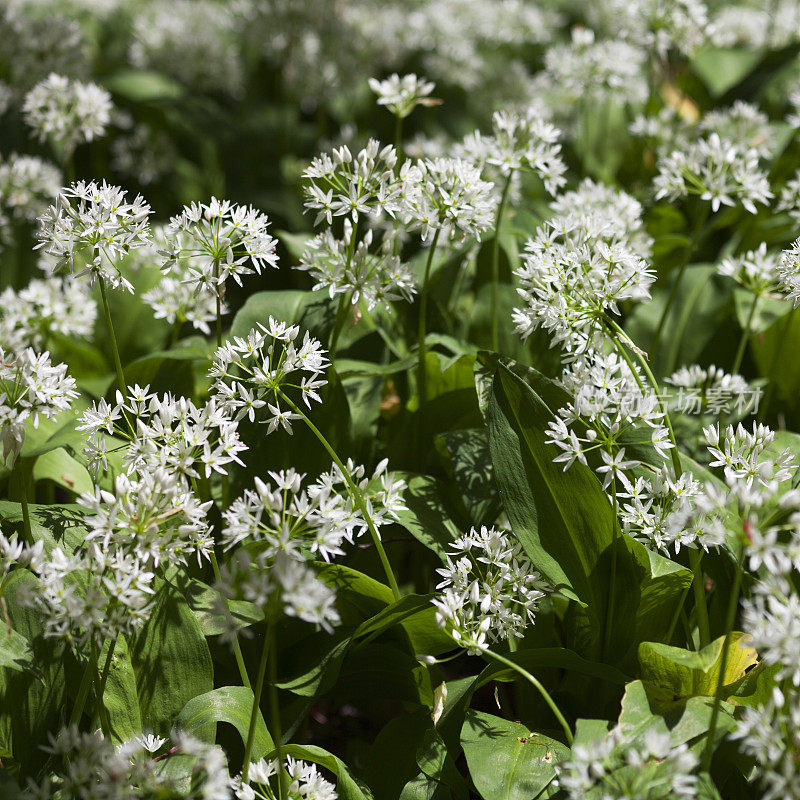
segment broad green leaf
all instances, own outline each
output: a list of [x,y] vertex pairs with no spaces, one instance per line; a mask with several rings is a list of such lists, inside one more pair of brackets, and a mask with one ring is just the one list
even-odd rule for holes
[[0,666],[13,670],[25,672],[41,677],[41,673],[35,664],[33,651],[27,639],[14,629],[8,627],[6,622],[0,615]]
[[36,460],[33,467],[33,477],[35,481],[48,479],[68,490],[76,494],[92,491],[94,485],[91,477],[85,466],[75,459],[64,448],[57,448],[41,455]]
[[[722,651],[725,637],[720,637],[703,649],[695,652],[655,642],[643,642],[639,647],[639,658],[642,679],[651,697],[661,705],[695,696],[714,696],[722,667]],[[757,660],[757,654],[750,643],[750,639],[745,633],[733,632],[723,679],[723,697],[727,697],[735,691],[737,683]]]
[[244,601],[227,601],[229,612],[228,618],[216,605],[220,597],[219,593],[209,585],[197,579],[181,577],[175,581],[199,622],[205,637],[218,635],[232,628],[238,630],[264,619],[264,613],[251,603]]
[[332,327],[335,310],[335,302],[323,291],[308,292],[293,290],[261,291],[250,295],[244,305],[235,315],[231,329],[231,336],[245,337],[259,323],[266,326],[271,315],[277,320],[299,325],[303,331],[307,330],[314,336],[325,342],[327,334]]
[[137,692],[143,727],[159,735],[166,735],[174,719],[188,701],[213,689],[213,670],[210,652],[198,620],[179,591],[169,583],[163,582],[156,591],[153,610],[131,644],[130,653],[136,679]]
[[[49,555],[56,547],[60,547],[64,552],[70,555],[84,542],[87,530],[84,521],[85,508],[72,504],[58,505],[29,504],[32,537],[35,541],[44,540],[44,551]],[[12,528],[22,535],[22,513],[20,504],[7,501],[0,501],[0,520],[4,525],[3,531],[7,536]]]
[[569,748],[560,742],[530,730],[527,726],[474,710],[468,710],[461,734],[461,742],[473,782],[484,800],[531,800],[539,795],[556,777],[555,764],[567,758],[570,752]]
[[184,93],[183,87],[162,72],[139,70],[121,70],[105,78],[104,84],[110,91],[137,103],[157,101],[178,98]]
[[[143,733],[143,729],[136,684],[136,677],[131,660],[129,646],[124,636],[120,635],[117,639],[103,697],[103,703],[108,713],[112,737],[116,744]],[[99,664],[103,667],[108,653],[108,644],[100,654]]]
[[311,745],[288,744],[282,748],[282,754],[318,764],[333,774],[335,780],[337,796],[341,800],[371,800],[371,795],[365,788],[352,777],[346,765],[339,758],[319,747]]
[[[215,740],[218,723],[223,722],[234,726],[245,744],[247,739],[253,702],[253,693],[251,689],[241,686],[225,686],[192,698],[180,712],[175,722],[175,729],[189,734],[202,741],[213,744]],[[258,761],[274,749],[274,744],[260,711],[256,723],[253,752],[251,758],[253,762]]]
[[714,98],[719,98],[746,78],[757,65],[763,56],[763,53],[753,49],[737,48],[707,47],[698,51],[692,61],[692,70],[698,75]]

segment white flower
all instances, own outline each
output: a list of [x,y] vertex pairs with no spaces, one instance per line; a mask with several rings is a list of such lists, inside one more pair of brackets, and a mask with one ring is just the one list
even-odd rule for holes
[[718,273],[733,279],[747,290],[757,295],[776,293],[779,287],[780,277],[780,269],[782,254],[776,251],[768,253],[766,242],[762,243],[757,249],[723,259],[718,268]]
[[448,158],[436,158],[404,163],[401,169],[402,190],[398,202],[399,216],[410,230],[421,230],[423,241],[429,242],[437,231],[443,231],[447,237],[463,239],[470,236],[480,239],[481,234],[493,225],[495,209],[493,184],[481,179],[480,170],[462,159]]
[[19,155],[12,153],[4,162],[0,162],[0,207],[9,212],[14,219],[31,223],[35,221],[55,198],[62,186],[61,172],[53,165],[43,159],[33,156]]
[[182,213],[172,218],[163,233],[164,248],[161,252],[165,273],[177,268],[181,281],[191,286],[195,292],[204,292],[213,296],[222,295],[225,282],[230,276],[241,285],[241,275],[259,272],[268,265],[277,269],[276,240],[267,231],[269,223],[267,216],[252,208],[212,198],[209,204],[193,203],[183,209]]
[[777,266],[777,270],[781,289],[786,293],[787,299],[793,301],[795,308],[800,304],[800,238],[794,242],[790,248],[783,252],[781,260]]
[[103,134],[109,122],[112,109],[111,97],[109,93],[95,84],[72,81],[64,76],[53,73],[32,88],[25,97],[22,109],[26,122],[35,132],[39,141],[51,140],[56,147],[70,154],[78,144],[90,141]]
[[[286,757],[285,768],[288,773],[288,800],[336,800],[337,796],[334,784],[326,780],[318,771],[317,765]],[[241,783],[241,776],[237,776],[233,781],[239,800],[277,800],[277,790],[270,783],[270,779],[277,775],[279,766],[277,761],[267,761],[263,758],[260,762],[250,764],[248,775],[250,786],[246,786]]]
[[48,352],[38,354],[31,348],[16,352],[6,352],[0,345],[0,439],[2,439],[4,461],[11,453],[13,462],[21,450],[25,436],[26,423],[29,419],[34,428],[38,427],[40,415],[53,420],[60,412],[70,408],[72,400],[78,396],[75,380],[67,374],[66,364],[53,365]]
[[754,388],[740,375],[731,375],[713,364],[707,368],[694,364],[682,367],[664,381],[668,384],[676,387],[680,390],[670,406],[676,410],[686,414],[716,414],[726,411],[743,415],[755,406],[760,393]]
[[533,623],[538,602],[549,588],[537,572],[533,570],[520,545],[504,533],[493,528],[482,527],[479,532],[475,527],[467,534],[454,541],[443,568],[436,570],[443,580],[436,586],[440,594],[433,600],[438,624],[462,647],[474,654],[488,648],[488,643],[511,638],[521,638],[528,623]]
[[130,203],[126,202],[126,193],[118,187],[80,181],[60,191],[55,202],[39,220],[40,227],[37,233],[38,245],[46,254],[54,259],[54,271],[67,266],[77,277],[88,273],[92,285],[99,276],[113,287],[121,286],[132,292],[134,287],[118,272],[118,263],[129,251],[147,244],[149,237],[148,217],[152,213],[150,208],[139,195]]
[[245,338],[237,337],[216,351],[213,366],[209,374],[214,381],[212,388],[222,408],[240,419],[247,415],[253,421],[257,409],[267,406],[270,413],[268,433],[274,431],[279,424],[291,433],[291,420],[298,416],[288,410],[282,396],[288,392],[299,392],[304,403],[310,408],[311,401],[322,402],[318,392],[327,382],[322,376],[329,363],[319,342],[306,333],[299,348],[295,343],[299,336],[299,327],[276,321],[270,315],[267,327],[259,323]]
[[381,81],[373,78],[369,80],[370,89],[378,95],[377,104],[386,106],[393,115],[402,119],[408,116],[417,105],[431,105],[437,102],[428,97],[435,87],[434,83],[412,74],[408,74],[401,77],[395,73]]
[[773,194],[770,190],[766,173],[760,168],[761,153],[756,149],[721,139],[717,132],[697,141],[658,160],[658,173],[654,180],[657,199],[664,198],[672,200],[692,194],[710,202],[712,211],[716,212],[721,205],[734,206],[738,203],[751,213],[756,214],[755,202],[767,205]]
[[715,109],[706,113],[699,122],[699,128],[706,133],[715,133],[722,139],[736,144],[743,148],[751,148],[757,150],[763,158],[771,158],[776,141],[776,136],[765,113],[752,104],[738,100],[729,108],[719,110]]

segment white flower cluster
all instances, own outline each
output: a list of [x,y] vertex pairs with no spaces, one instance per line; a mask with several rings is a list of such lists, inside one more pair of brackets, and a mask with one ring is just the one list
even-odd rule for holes
[[792,301],[796,308],[800,302],[800,238],[794,242],[790,248],[783,252],[781,259],[777,267],[780,287],[786,295],[787,299]]
[[779,290],[780,282],[780,267],[782,254],[776,251],[768,252],[766,242],[762,242],[757,249],[733,256],[725,257],[718,267],[718,273],[723,276],[730,277],[746,289],[756,295],[773,294]]
[[582,218],[590,218],[601,223],[606,238],[624,242],[643,259],[648,259],[651,255],[653,241],[646,231],[643,218],[643,208],[640,202],[625,192],[586,177],[574,190],[566,191],[556,197],[551,205],[554,215],[558,217],[572,216]]
[[132,250],[147,244],[149,237],[148,218],[152,210],[139,195],[130,204],[126,200],[126,194],[121,188],[102,183],[80,181],[60,191],[56,200],[39,220],[38,248],[43,248],[46,255],[53,258],[53,271],[67,267],[78,276],[89,274],[91,285],[100,277],[113,287],[121,287],[133,293],[133,287],[120,273],[118,267],[120,260]]
[[213,366],[209,374],[214,381],[212,389],[222,409],[240,419],[246,416],[253,422],[258,410],[266,406],[269,413],[267,433],[273,433],[279,426],[292,433],[291,421],[299,416],[289,409],[285,401],[285,392],[298,389],[303,401],[310,409],[310,401],[322,402],[318,392],[327,382],[323,375],[328,363],[320,343],[306,332],[302,343],[298,348],[295,343],[300,333],[299,326],[290,326],[269,316],[268,326],[260,324],[249,332],[247,338],[235,337],[216,351]]
[[98,733],[80,733],[76,727],[69,727],[50,737],[50,745],[45,749],[55,765],[54,772],[37,783],[29,779],[26,795],[35,800],[49,800],[56,796],[78,800],[143,800],[156,797],[177,797],[183,795],[182,783],[187,779],[192,788],[192,796],[204,800],[233,800],[225,757],[222,750],[183,734],[176,735],[171,753],[185,763],[185,772],[177,776],[168,770],[163,770],[151,756],[166,743],[161,737],[139,736],[123,742],[117,747]]
[[309,241],[301,257],[299,269],[308,271],[316,282],[314,289],[327,288],[331,297],[340,294],[350,294],[353,307],[363,299],[369,312],[380,303],[388,309],[390,301],[403,299],[410,302],[417,290],[416,281],[411,269],[395,252],[395,237],[390,234],[384,235],[378,248],[371,251],[374,235],[374,229],[369,229],[360,241],[355,242],[355,232],[350,220],[345,219],[343,239],[336,239],[329,228]]
[[527,243],[523,257],[523,266],[514,271],[520,285],[517,292],[525,302],[524,307],[514,309],[513,316],[517,331],[525,338],[538,328],[543,328],[569,352],[582,352],[591,346],[604,330],[604,320],[610,314],[619,314],[618,305],[623,300],[641,301],[650,297],[649,289],[656,276],[642,258],[620,235],[619,226],[601,216],[580,217],[568,215],[553,218],[537,231],[535,238]]
[[377,218],[384,210],[391,215],[400,195],[400,188],[395,171],[398,156],[391,144],[381,148],[376,140],[370,139],[366,147],[353,156],[347,146],[334,149],[331,155],[323,154],[313,159],[310,166],[305,169],[302,176],[308,183],[304,186],[305,206],[318,212],[314,224],[318,224],[324,218],[330,226],[334,216],[348,216],[356,226],[362,213]]
[[474,528],[467,534],[454,541],[443,568],[436,570],[443,580],[436,587],[440,593],[434,600],[437,622],[458,644],[472,654],[485,650],[491,642],[521,638],[528,623],[533,623],[539,601],[550,588],[532,568],[519,543],[511,541],[508,535],[493,528],[482,527],[479,531]]
[[62,186],[62,177],[58,168],[43,159],[33,156],[12,154],[0,163],[0,208],[9,213],[14,220],[33,223],[47,208],[54,200]]
[[70,408],[72,400],[78,396],[75,380],[67,374],[67,366],[63,364],[53,365],[48,352],[36,353],[31,347],[18,351],[7,351],[0,345],[0,440],[2,440],[4,461],[11,454],[13,463],[24,444],[26,425],[30,421],[34,428],[38,427],[40,415],[52,420],[61,412]]
[[56,148],[69,156],[78,144],[91,141],[103,134],[110,121],[112,106],[110,94],[95,84],[73,81],[62,75],[52,73],[29,91],[25,98],[22,110],[27,124],[32,128],[40,142],[50,140]]
[[492,136],[472,140],[482,145],[482,160],[498,168],[501,174],[506,177],[524,168],[535,172],[542,180],[548,192],[553,196],[566,182],[564,175],[567,169],[561,157],[560,130],[543,118],[536,106],[530,106],[522,112],[502,111],[495,112],[492,119]]
[[29,346],[41,351],[51,335],[81,338],[89,337],[93,330],[97,314],[97,304],[78,283],[63,278],[49,277],[44,279],[32,279],[25,288],[17,291],[7,287],[0,295],[0,346],[16,350]]
[[[319,772],[315,764],[311,764],[291,757],[286,757],[285,767],[288,777],[287,794],[282,796],[287,800],[337,800],[337,793],[334,784],[326,780]],[[239,775],[233,781],[234,794],[237,800],[278,800],[280,794],[270,781],[278,775],[279,765],[277,761],[268,761],[264,759],[250,764],[248,773],[249,785],[243,784]]]
[[670,405],[676,410],[684,413],[695,414],[718,413],[733,402],[738,412],[743,413],[753,405],[756,394],[752,386],[739,374],[731,375],[713,364],[707,368],[694,364],[682,367],[666,379],[666,383],[679,389],[678,395]]
[[594,469],[603,479],[603,489],[613,485],[616,492],[617,482],[627,489],[631,485],[627,473],[642,465],[637,458],[626,459],[626,447],[650,446],[665,460],[672,445],[656,395],[641,388],[642,381],[638,374],[633,372],[625,360],[615,353],[605,356],[593,350],[566,366],[560,381],[572,399],[568,405],[558,410],[557,417],[548,424],[547,432],[551,437],[547,442],[556,445],[562,452],[554,459],[555,463],[564,463],[565,472],[576,460],[588,466],[587,455],[597,450],[601,463],[593,464]]
[[654,180],[657,199],[665,198],[673,200],[690,195],[697,195],[703,200],[710,202],[712,211],[716,212],[722,204],[733,207],[738,203],[751,213],[757,213],[755,203],[767,204],[773,196],[767,176],[760,166],[761,153],[757,149],[723,139],[716,133],[712,133],[658,160],[659,171]]
[[776,210],[781,211],[787,211],[795,223],[800,223],[800,169],[787,182],[781,190],[776,206]]
[[433,158],[404,163],[401,169],[401,199],[399,205],[399,216],[410,230],[421,230],[422,241],[429,242],[437,232],[443,232],[449,239],[472,237],[479,239],[482,233],[493,225],[495,208],[493,184],[483,180],[479,169],[467,161],[456,158]]
[[80,496],[77,502],[88,512],[84,519],[88,531],[84,541],[97,541],[103,552],[111,551],[133,556],[140,566],[157,568],[163,562],[172,565],[187,565],[187,556],[195,554],[199,563],[209,556],[215,542],[206,518],[212,502],[201,503],[186,486],[179,473],[162,466],[138,473],[117,475],[112,492],[99,487]]
[[[207,335],[211,332],[210,324],[216,319],[216,308],[215,295],[207,293],[198,293],[188,284],[177,277],[165,274],[156,286],[142,295],[142,299],[151,307],[155,319],[164,319],[173,326],[188,322],[197,330]],[[227,304],[222,302],[220,306],[221,315],[225,315],[229,310]]]
[[620,724],[611,729],[604,737],[585,744],[574,744],[569,759],[556,765],[558,785],[570,800],[627,800],[634,798],[653,800],[693,800],[697,795],[697,777],[693,774],[699,765],[699,760],[685,743],[673,744],[665,724],[660,721],[650,725],[643,731],[635,729],[630,731]]
[[699,121],[699,130],[707,134],[717,134],[721,140],[737,144],[742,147],[756,149],[763,159],[772,156],[776,142],[775,132],[770,124],[768,116],[755,105],[737,99],[730,108],[710,110]]
[[412,73],[401,77],[395,73],[385,79],[380,81],[374,78],[369,79],[370,89],[378,96],[376,104],[385,106],[392,114],[401,119],[407,117],[417,105],[431,105],[437,102],[429,97],[435,87],[434,83]]
[[192,287],[194,291],[222,296],[224,283],[230,276],[241,285],[241,276],[256,271],[259,275],[266,266],[277,267],[276,240],[267,231],[269,223],[267,216],[253,208],[211,198],[210,204],[193,203],[172,219],[163,232],[164,248],[162,252],[164,271],[169,274],[174,268],[178,273],[181,281]]
[[221,409],[213,398],[200,407],[187,398],[149,393],[149,387],[133,386],[124,397],[119,390],[113,405],[103,399],[84,412],[78,430],[87,433],[86,455],[91,469],[97,472],[108,469],[108,453],[124,447],[124,460],[129,471],[145,473],[163,466],[188,479],[212,476],[214,472],[225,474],[227,465],[233,462],[241,464],[238,454],[247,449],[237,433],[237,424]]

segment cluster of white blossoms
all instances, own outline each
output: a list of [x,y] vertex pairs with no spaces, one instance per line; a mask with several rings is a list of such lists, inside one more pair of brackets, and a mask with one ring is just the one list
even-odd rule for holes
[[377,96],[377,104],[384,106],[395,116],[402,119],[408,116],[417,105],[432,105],[438,102],[430,96],[435,87],[434,83],[414,74],[407,74],[401,77],[395,73],[383,80],[369,79],[369,87]]
[[666,379],[665,383],[678,389],[677,395],[669,399],[668,405],[673,409],[682,413],[699,415],[719,413],[723,411],[730,412],[732,404],[738,414],[743,414],[755,405],[758,395],[755,389],[739,374],[731,375],[713,364],[706,368],[694,364],[682,367]]
[[571,398],[568,405],[559,409],[556,418],[549,423],[547,431],[551,438],[546,441],[557,446],[562,452],[552,460],[556,463],[564,463],[565,472],[576,460],[588,466],[587,455],[598,450],[599,461],[591,456],[594,469],[603,480],[603,489],[613,485],[616,492],[618,483],[627,488],[631,485],[627,473],[642,465],[638,458],[626,458],[626,449],[652,448],[661,458],[666,459],[672,445],[658,398],[652,393],[642,388],[643,382],[638,373],[634,373],[626,361],[614,352],[606,356],[592,350],[571,363],[563,371],[560,382]]
[[392,215],[401,191],[395,171],[397,156],[395,148],[388,144],[382,148],[377,140],[370,139],[366,147],[353,156],[347,146],[334,149],[331,155],[325,153],[315,158],[303,173],[305,206],[318,212],[314,224],[324,220],[331,226],[334,217],[347,216],[357,226],[360,214],[378,218],[384,211]]
[[199,564],[209,555],[215,543],[207,519],[211,501],[201,503],[186,486],[179,473],[161,466],[138,473],[117,475],[112,492],[96,486],[93,492],[82,493],[77,502],[87,511],[84,520],[88,530],[84,541],[96,541],[104,552],[113,552],[133,556],[143,568],[157,568],[162,562],[171,565],[186,565],[188,556],[196,555]]
[[249,785],[243,784],[240,775],[233,779],[232,784],[235,797],[239,800],[277,800],[282,797],[286,800],[337,800],[336,786],[322,776],[315,765],[287,756],[284,768],[288,774],[286,794],[279,793],[276,786],[279,767],[278,761],[263,759],[256,763],[250,763],[248,774]]
[[430,242],[437,233],[441,232],[450,239],[472,237],[480,239],[481,234],[493,225],[495,208],[493,184],[482,179],[480,169],[461,158],[433,158],[414,162],[406,161],[401,168],[401,198],[397,212],[409,230],[420,230],[423,242]]
[[75,379],[67,374],[67,366],[63,364],[54,365],[48,352],[38,353],[31,348],[17,351],[7,351],[0,345],[0,439],[3,445],[3,459],[7,460],[10,453],[13,463],[24,443],[27,422],[37,428],[41,416],[53,420],[60,413],[70,408],[72,401],[78,396]]
[[300,417],[287,404],[287,392],[299,391],[302,400],[310,409],[311,401],[322,402],[318,392],[327,382],[323,375],[329,362],[320,343],[306,332],[299,347],[296,342],[300,334],[299,326],[291,326],[284,322],[279,322],[270,316],[267,326],[260,324],[249,332],[247,338],[235,337],[216,351],[212,368],[209,374],[214,381],[212,388],[221,408],[239,420],[246,416],[253,422],[259,409],[266,407],[269,414],[267,432],[272,433],[280,426],[292,433],[291,421]]
[[712,211],[716,212],[723,205],[734,207],[739,204],[752,214],[757,214],[756,203],[767,205],[773,196],[767,175],[760,165],[761,153],[758,149],[722,139],[717,133],[712,133],[658,160],[658,173],[654,180],[656,199],[666,198],[672,201],[690,195],[697,195],[700,199],[710,202]]
[[37,609],[42,615],[45,637],[57,639],[80,650],[89,644],[101,648],[106,640],[114,641],[119,634],[131,635],[146,621],[151,610],[154,576],[135,556],[113,549],[105,550],[95,543],[90,543],[72,555],[57,547],[32,568],[37,581],[21,585],[17,596],[21,603]]
[[694,800],[697,796],[697,777],[693,774],[699,765],[699,760],[686,743],[673,743],[665,723],[660,719],[642,730],[617,724],[603,737],[584,744],[576,743],[572,748],[569,759],[556,765],[558,785],[570,800],[622,800],[626,798],[638,798],[650,800]]
[[560,131],[542,116],[538,107],[533,104],[522,111],[498,111],[493,114],[491,135],[483,137],[477,132],[465,140],[464,148],[480,166],[485,163],[496,168],[503,178],[508,178],[523,169],[531,170],[541,178],[547,191],[553,196],[565,183],[566,166],[561,158]]
[[29,779],[26,795],[35,800],[50,800],[55,796],[80,800],[144,800],[157,797],[177,797],[183,795],[182,785],[185,779],[192,788],[192,796],[204,800],[233,800],[229,775],[223,752],[217,747],[180,733],[176,735],[170,753],[181,760],[183,772],[176,774],[162,768],[152,755],[167,742],[160,737],[146,736],[135,737],[115,746],[111,740],[102,737],[99,732],[82,733],[75,727],[68,727],[50,736],[50,744],[45,750],[55,767],[53,773],[38,782]]
[[60,170],[52,164],[36,156],[18,155],[13,153],[0,163],[0,208],[14,220],[32,223],[45,211],[48,205],[52,203],[62,186],[62,178]]
[[149,205],[138,195],[130,204],[126,200],[126,193],[121,188],[102,183],[80,181],[60,191],[55,202],[40,219],[40,227],[37,233],[38,245],[53,261],[53,271],[66,267],[78,277],[88,273],[92,286],[99,277],[114,288],[121,287],[133,293],[133,286],[119,273],[118,264],[130,251],[147,244],[150,235],[148,219],[151,213]]
[[777,211],[787,211],[792,219],[796,223],[800,223],[800,169],[787,182],[780,192],[778,200],[775,207]]
[[72,80],[62,75],[53,73],[32,88],[25,97],[22,109],[25,120],[35,133],[40,142],[51,141],[56,149],[68,156],[77,145],[90,141],[102,135],[110,121],[112,106],[111,97],[108,92],[95,84]]
[[656,277],[638,252],[634,250],[620,234],[619,226],[599,216],[583,216],[562,215],[549,220],[527,244],[522,258],[523,266],[514,271],[520,285],[517,290],[526,305],[514,309],[513,316],[517,331],[525,338],[538,328],[548,331],[555,341],[571,352],[582,352],[592,345],[604,331],[607,316],[619,313],[618,304],[624,300],[641,301],[650,297],[649,290]]
[[337,240],[329,228],[308,242],[300,260],[299,269],[308,271],[315,281],[314,289],[327,288],[331,297],[344,294],[350,296],[353,307],[363,300],[369,313],[379,304],[388,307],[390,301],[401,300],[411,301],[417,290],[416,279],[410,267],[396,253],[396,237],[393,232],[385,233],[378,248],[371,249],[375,235],[374,229],[368,230],[360,241],[355,241],[355,231],[350,220],[346,219],[344,223],[344,237]]
[[63,278],[49,277],[44,279],[32,279],[25,288],[18,291],[8,287],[0,295],[0,343],[3,347],[17,350],[29,346],[41,351],[52,335],[80,338],[90,337],[97,315],[97,303],[91,298],[87,298],[84,288],[80,284]]
[[727,109],[714,109],[708,112],[699,120],[698,129],[706,134],[717,134],[721,140],[737,144],[742,147],[755,149],[765,158],[770,157],[773,153],[777,138],[767,115],[755,105],[738,100]]
[[723,276],[730,277],[747,290],[756,295],[774,294],[780,290],[780,270],[782,255],[779,251],[768,251],[766,242],[762,242],[757,249],[724,258],[718,266],[718,273]]
[[597,223],[601,223],[604,238],[625,242],[629,248],[642,258],[647,259],[651,256],[653,240],[647,232],[644,224],[642,204],[633,197],[621,190],[585,177],[575,189],[566,191],[557,196],[550,206],[555,217],[573,216],[583,218],[592,218]]
[[528,624],[533,623],[539,600],[551,589],[532,567],[520,544],[501,531],[483,526],[479,531],[474,528],[467,534],[455,540],[446,558],[444,567],[436,570],[443,580],[436,587],[439,593],[432,601],[436,608],[436,621],[458,644],[472,654],[483,652],[492,642],[521,638]]
[[788,300],[792,301],[795,307],[800,303],[800,238],[794,242],[790,248],[783,252],[777,267],[780,288],[785,294]]
[[95,473],[108,470],[108,454],[120,450],[124,451],[124,461],[128,469],[143,473],[163,466],[188,479],[209,478],[214,472],[226,474],[226,467],[233,462],[241,464],[238,454],[247,448],[238,435],[236,422],[219,407],[214,397],[199,407],[188,398],[150,393],[148,387],[130,387],[125,397],[118,389],[114,405],[102,399],[86,410],[77,429],[86,433],[88,439],[85,452],[90,467]]
[[168,275],[175,267],[181,279],[195,290],[221,296],[225,282],[230,276],[241,285],[241,276],[255,272],[260,273],[265,266],[277,267],[278,259],[275,251],[277,242],[267,231],[269,221],[266,215],[251,207],[238,205],[212,198],[209,204],[193,203],[172,219],[164,231],[163,269]]

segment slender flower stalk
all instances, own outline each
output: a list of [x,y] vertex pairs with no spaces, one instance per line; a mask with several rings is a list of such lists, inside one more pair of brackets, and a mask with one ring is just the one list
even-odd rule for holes
[[274,625],[273,614],[270,612],[268,620],[257,673],[250,716],[243,763],[242,780],[244,784],[248,784],[249,770],[257,723],[266,672],[267,663],[270,658],[270,652],[273,648],[274,632],[273,634]]
[[491,348],[496,351],[498,347],[498,328],[497,299],[499,279],[499,236],[503,214],[514,173],[510,171],[506,178],[497,210],[495,225],[495,231],[492,243],[492,274],[491,297]]
[[379,534],[373,521],[372,516],[362,493],[355,484],[348,470],[324,435],[302,410],[288,397],[279,388],[277,394],[297,416],[298,419],[302,419],[326,450],[342,474],[351,498],[362,515],[366,523],[395,600],[399,600],[401,596],[399,588],[393,571]]
[[737,348],[731,371],[732,374],[737,374],[740,370],[747,345],[751,335],[753,322],[761,295],[754,294],[744,329]]
[[420,410],[427,399],[426,362],[426,337],[428,286],[431,266],[441,229],[437,229],[433,236],[427,258],[423,282],[420,291],[418,329],[418,360],[417,377],[419,406]]
[[105,315],[114,362],[119,390],[124,393],[127,392],[127,385],[121,361],[116,337],[107,297],[105,279],[101,274],[98,278]]

